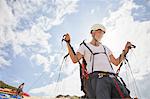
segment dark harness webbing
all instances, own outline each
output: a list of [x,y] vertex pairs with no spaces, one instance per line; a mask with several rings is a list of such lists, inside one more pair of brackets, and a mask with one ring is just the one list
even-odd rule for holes
[[110,60],[108,54],[107,56],[106,47],[105,49],[104,45],[102,45],[104,50],[104,52],[99,52],[93,53],[93,51],[89,48],[91,47],[87,46],[87,44],[83,41],[80,45],[84,44],[86,47],[87,49],[88,47],[88,49],[91,53],[90,60],[90,62],[92,58],[92,72],[95,72],[93,71],[94,67],[94,56],[98,54],[105,54],[106,55],[112,69],[113,71],[113,68],[109,60]]

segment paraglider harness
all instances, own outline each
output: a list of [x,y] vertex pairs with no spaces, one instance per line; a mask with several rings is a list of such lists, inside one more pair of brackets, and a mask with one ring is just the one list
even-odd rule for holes
[[[80,67],[82,70],[82,75],[81,79],[83,79],[81,83],[83,84],[83,90],[86,94],[87,89],[86,88],[86,80],[90,79],[91,75],[94,71],[93,72],[94,64],[94,56],[100,54],[105,54],[109,62],[112,69],[113,71],[113,68],[110,62],[110,60],[106,50],[106,48],[103,44],[102,46],[104,50],[104,52],[99,52],[93,53],[93,52],[90,48],[85,42],[84,40],[80,45],[81,47],[82,43],[85,47],[86,45],[86,47],[91,53],[90,61],[92,57],[92,73],[89,74],[87,71],[86,67],[87,65],[86,61],[83,56],[82,61],[82,67]],[[119,69],[118,69],[116,74],[114,73],[102,71],[98,71],[98,73],[101,75],[98,75],[102,77],[112,75],[116,77],[119,77],[122,83],[125,87],[127,90],[129,94],[130,92],[126,87],[126,85],[122,78],[119,76],[118,76],[120,69],[122,65],[122,64],[121,62]],[[123,94],[120,89],[117,82],[116,81],[115,77],[114,79],[113,79],[117,90],[121,97],[124,98]]]
[[[90,79],[90,76],[91,72],[90,75],[87,71],[86,66],[87,65],[86,61],[84,57],[82,57],[82,63],[77,59],[78,62],[80,67],[80,72],[81,86],[81,92],[82,90],[85,94],[86,95],[82,98],[87,98],[87,86],[86,84],[88,79]],[[93,53],[91,49],[87,46],[87,45],[84,41],[79,45],[81,46],[82,44],[88,48],[88,49],[91,53],[90,61],[92,57],[92,71],[93,73],[94,60],[94,56],[98,54],[105,54],[107,57],[109,61],[110,62],[109,56],[107,55],[106,48],[102,45],[104,49],[104,52]],[[120,79],[123,85],[127,90],[130,95],[130,91],[126,88],[126,85],[122,78],[119,76],[118,76],[120,69],[122,65],[122,62],[119,67],[119,69],[118,69],[116,74],[114,73],[107,72],[101,71],[98,72],[105,74],[102,76],[106,76],[113,75],[117,78],[121,78]],[[123,93],[121,91],[121,89],[120,89],[118,84],[115,78],[113,79],[116,86],[116,88],[121,98],[124,98]],[[62,41],[66,41],[69,45],[73,52],[75,56],[76,54],[73,48],[70,43],[70,41],[67,41],[64,39],[62,39]],[[64,57],[65,59],[69,54],[69,53]],[[113,68],[111,64],[111,62],[110,64],[112,69],[113,69]],[[129,97],[130,99],[130,96]]]

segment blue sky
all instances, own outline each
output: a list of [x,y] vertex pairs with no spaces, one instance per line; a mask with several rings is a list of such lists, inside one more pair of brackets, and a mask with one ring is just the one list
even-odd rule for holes
[[[150,0],[40,0],[36,1],[24,0],[20,1],[16,0],[0,0],[0,8],[2,9],[0,12],[1,17],[0,22],[0,79],[11,85],[17,86],[24,81],[25,85],[24,91],[28,92],[32,95],[51,95],[51,96],[59,94],[82,95],[82,92],[80,92],[80,86],[78,66],[77,64],[75,65],[71,62],[69,58],[67,60],[64,64],[61,73],[60,81],[56,82],[59,72],[60,65],[63,57],[67,52],[65,49],[65,43],[63,43],[63,48],[61,44],[61,39],[64,34],[69,32],[71,36],[72,40],[71,42],[76,50],[78,48],[80,43],[85,39],[90,40],[90,35],[89,31],[91,26],[96,23],[101,23],[105,25],[107,29],[107,32],[102,41],[106,45],[110,48],[116,57],[120,54],[125,44],[128,40],[134,43],[138,47],[130,53],[128,57],[129,57],[135,78],[139,87],[141,91],[141,96],[145,98],[150,97],[146,92],[147,92],[149,84],[148,83],[142,86],[141,87],[142,81],[148,81],[150,70],[149,64],[150,60],[149,54],[150,50],[150,46],[147,46],[150,39]],[[122,68],[121,76],[125,77],[125,72],[127,72],[127,68]],[[57,90],[62,89],[58,91],[52,92],[57,84]],[[71,85],[76,83],[76,86]],[[126,82],[128,80],[125,78]],[[132,80],[129,82],[132,83]],[[48,90],[47,92],[44,90]]]

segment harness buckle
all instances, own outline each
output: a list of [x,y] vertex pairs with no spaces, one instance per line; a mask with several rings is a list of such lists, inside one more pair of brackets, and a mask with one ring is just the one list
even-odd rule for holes
[[107,77],[111,77],[112,78],[116,76],[106,73],[98,73],[98,78]]
[[98,73],[98,78],[101,78],[108,75],[109,74],[103,73]]

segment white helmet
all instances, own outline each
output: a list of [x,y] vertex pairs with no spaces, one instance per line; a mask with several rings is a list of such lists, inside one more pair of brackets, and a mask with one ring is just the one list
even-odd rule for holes
[[95,24],[91,27],[91,31],[95,31],[99,29],[100,29],[105,32],[106,32],[106,28],[101,24]]

